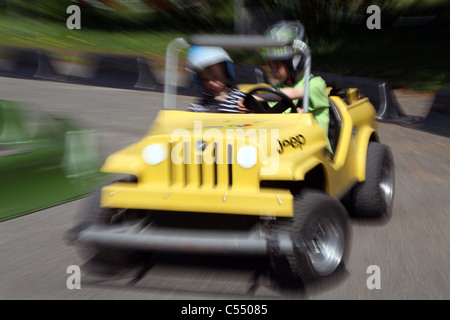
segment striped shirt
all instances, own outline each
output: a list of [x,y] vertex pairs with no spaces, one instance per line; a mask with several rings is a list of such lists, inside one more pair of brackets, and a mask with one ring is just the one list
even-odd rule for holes
[[238,106],[238,99],[245,98],[246,94],[235,87],[232,87],[230,93],[227,94],[222,101],[216,100],[212,95],[205,93],[203,98],[200,102],[196,103],[191,103],[187,110],[195,112],[218,113],[240,113]]

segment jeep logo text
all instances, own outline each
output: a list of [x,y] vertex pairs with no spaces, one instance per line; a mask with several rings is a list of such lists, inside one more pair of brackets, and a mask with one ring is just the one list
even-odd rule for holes
[[279,149],[277,149],[280,154],[284,152],[284,147],[289,147],[289,146],[293,148],[298,148],[302,149],[302,145],[305,144],[306,141],[303,135],[299,134],[288,139],[285,139],[281,141],[279,140],[277,140],[279,145]]

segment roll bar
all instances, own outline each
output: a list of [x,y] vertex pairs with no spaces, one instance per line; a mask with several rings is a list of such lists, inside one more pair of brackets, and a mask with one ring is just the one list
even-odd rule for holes
[[307,113],[309,109],[309,82],[311,71],[311,56],[309,46],[300,40],[296,40],[292,43],[274,40],[265,36],[231,35],[194,35],[187,38],[178,38],[171,41],[166,50],[165,74],[164,93],[164,109],[175,109],[178,75],[178,61],[179,51],[194,45],[197,46],[218,46],[228,48],[242,48],[246,49],[270,47],[282,47],[287,45],[291,45],[295,48],[303,53],[305,58],[305,78],[304,95],[302,108],[304,113]]

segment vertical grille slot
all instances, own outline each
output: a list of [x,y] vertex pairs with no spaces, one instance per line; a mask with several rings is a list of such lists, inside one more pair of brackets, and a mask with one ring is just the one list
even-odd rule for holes
[[[228,144],[224,148],[216,141],[210,143],[203,152],[199,153],[194,149],[196,145],[187,141],[183,141],[182,149],[175,148],[176,144],[172,142],[168,144],[170,155],[175,151],[178,153],[182,160],[175,163],[172,160],[169,168],[170,172],[168,173],[169,185],[185,188],[189,186],[196,188],[204,187],[205,188],[227,188],[232,186],[233,180],[233,161],[234,157],[232,144]],[[203,153],[208,151],[208,154]]]
[[189,157],[190,159],[190,151],[189,153],[190,147],[185,140],[183,143],[183,157],[184,175],[184,185],[185,187],[188,183],[188,169],[190,161],[191,160],[187,158]]
[[228,175],[228,186],[231,187],[232,185],[233,180],[232,177],[232,173],[233,155],[233,149],[231,144],[228,144],[227,147],[227,157]]
[[175,182],[175,172],[172,161],[172,155],[173,143],[171,142],[169,142],[168,154],[169,162],[168,168],[169,172],[168,177],[169,175],[169,186],[173,185]]
[[217,169],[218,171],[217,164],[218,155],[217,150],[217,142],[214,142],[214,157],[213,170],[214,178],[213,185],[216,186],[217,186],[218,182],[218,178]]
[[200,153],[198,156],[197,162],[199,167],[199,186],[201,187],[203,184],[203,153]]

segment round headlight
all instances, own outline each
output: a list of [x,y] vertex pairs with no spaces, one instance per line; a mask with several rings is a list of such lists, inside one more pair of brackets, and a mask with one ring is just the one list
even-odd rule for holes
[[237,162],[242,168],[249,169],[253,167],[257,162],[257,153],[255,148],[250,146],[245,146],[241,148],[240,148],[237,153]]
[[142,152],[142,157],[145,163],[149,164],[150,165],[154,165],[158,164],[162,162],[166,159],[168,155],[168,151],[166,146],[163,144],[153,144],[155,145],[150,145],[145,147]]

